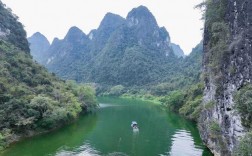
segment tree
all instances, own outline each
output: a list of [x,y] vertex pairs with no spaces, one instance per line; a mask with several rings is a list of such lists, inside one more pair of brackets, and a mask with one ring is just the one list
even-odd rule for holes
[[109,94],[114,96],[118,96],[123,94],[124,88],[124,86],[120,85],[115,85],[117,86],[113,86],[110,90]]
[[48,97],[46,97],[42,95],[37,95],[39,96],[34,97],[31,101],[29,105],[30,108],[38,112],[39,112],[39,116],[36,117],[39,118],[43,118],[44,114],[49,110],[52,110],[53,108],[53,103],[55,103],[55,101],[54,101]]
[[242,123],[245,127],[252,128],[252,85],[250,84],[248,84],[240,89],[235,95],[235,107],[240,115],[241,115]]
[[184,103],[184,95],[185,97],[184,93],[183,93],[180,91],[175,91],[173,92],[169,95],[165,97],[162,101],[169,109],[173,111],[178,112],[179,108],[181,108]]
[[251,156],[252,139],[252,132],[248,132],[240,141],[238,145],[235,149],[234,152],[234,156]]

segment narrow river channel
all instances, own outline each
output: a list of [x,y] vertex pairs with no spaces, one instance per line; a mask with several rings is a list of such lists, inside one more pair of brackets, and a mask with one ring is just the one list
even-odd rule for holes
[[[0,155],[3,156],[83,156],[103,155],[108,156],[212,156],[212,155],[203,144],[201,140],[195,124],[175,114],[164,109],[159,105],[147,102],[129,99],[125,99],[106,97],[99,98],[100,103],[100,107],[96,112],[82,116],[75,122],[56,131],[26,139],[13,145],[2,153]],[[133,131],[130,125],[132,121],[137,121],[139,126],[139,132],[133,132]]]

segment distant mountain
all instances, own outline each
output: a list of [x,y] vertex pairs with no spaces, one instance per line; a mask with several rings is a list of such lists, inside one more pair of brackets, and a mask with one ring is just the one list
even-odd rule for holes
[[203,43],[202,41],[194,48],[193,48],[191,53],[187,56],[186,55],[182,63],[182,68],[184,69],[183,74],[186,77],[191,79],[192,81],[196,83],[200,81],[200,75],[202,71],[202,65],[203,47]]
[[104,17],[100,24],[100,26],[96,29],[92,30],[88,35],[89,38],[92,42],[92,50],[93,48],[95,53],[96,53],[104,48],[104,47],[108,41],[108,40],[113,32],[119,28],[117,27],[123,26],[121,25],[125,24],[125,19],[118,15],[111,13],[107,13]]
[[55,73],[65,79],[72,79],[77,80],[77,77],[81,74],[79,74],[81,71],[80,67],[81,67],[85,68],[85,64],[91,59],[91,41],[86,34],[76,27],[71,27],[64,39],[60,40],[56,38],[52,43],[47,53],[48,54],[47,58],[48,58],[43,64],[51,71]]
[[40,63],[42,63],[44,61],[46,54],[46,53],[48,50],[50,46],[50,44],[46,37],[40,33],[38,32],[34,34],[30,37],[28,39],[29,45],[30,43],[31,54],[35,60],[39,62]]
[[183,56],[183,52],[177,45],[174,51],[172,48],[169,34],[164,27],[159,27],[155,18],[149,10],[144,6],[140,6],[131,10],[125,19],[121,16],[110,13],[107,13],[104,17],[98,29],[93,30],[87,35],[83,33],[78,27],[72,27],[63,40],[55,39],[46,53],[48,54],[45,61],[43,63],[50,71],[55,73],[65,79],[73,79],[79,82],[92,82],[109,85],[116,85],[121,84],[127,86],[138,86],[166,81],[170,77],[173,72],[170,71],[181,61],[179,57]]
[[165,68],[168,64],[169,57],[172,58],[173,53],[170,46],[169,47],[170,39],[168,33],[164,28],[159,28],[156,21],[154,17],[146,7],[140,6],[140,7],[133,9],[128,15],[125,21],[125,23],[112,33],[104,48],[96,55],[95,60],[92,60],[89,65],[92,70],[90,71],[91,75],[90,79],[98,83],[104,83],[112,85],[121,84],[128,86],[133,85],[142,85],[156,82],[161,81],[160,75],[164,74]]
[[179,45],[172,43],[171,42],[171,46],[175,55],[179,57],[185,57],[184,51],[181,49]]

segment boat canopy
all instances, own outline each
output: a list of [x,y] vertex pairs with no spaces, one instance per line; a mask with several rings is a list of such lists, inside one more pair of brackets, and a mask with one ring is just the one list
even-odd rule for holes
[[138,123],[136,121],[132,121],[132,125],[134,125]]

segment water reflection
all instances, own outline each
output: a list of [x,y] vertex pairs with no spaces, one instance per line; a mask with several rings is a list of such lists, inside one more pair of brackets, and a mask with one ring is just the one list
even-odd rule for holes
[[203,150],[198,147],[195,146],[194,143],[193,137],[192,137],[190,132],[183,130],[179,130],[181,131],[177,131],[172,137],[172,144],[171,149],[169,153],[170,156],[177,156],[179,155],[184,156],[201,156],[203,152]]
[[74,150],[65,150],[67,149],[60,150],[54,155],[58,156],[99,156],[99,152],[95,149],[93,147],[92,148],[90,144],[87,143]]
[[112,107],[122,107],[127,105],[125,105],[111,104],[104,103],[100,103],[99,106],[99,108],[103,108]]
[[[100,152],[93,147],[88,143],[85,143],[84,145],[74,150],[68,149],[70,150],[64,149],[62,149],[58,151],[55,155],[56,156],[102,156],[101,152]],[[128,156],[128,155],[122,152],[111,152],[113,153],[109,153],[105,156]],[[51,156],[53,155],[48,155]]]

